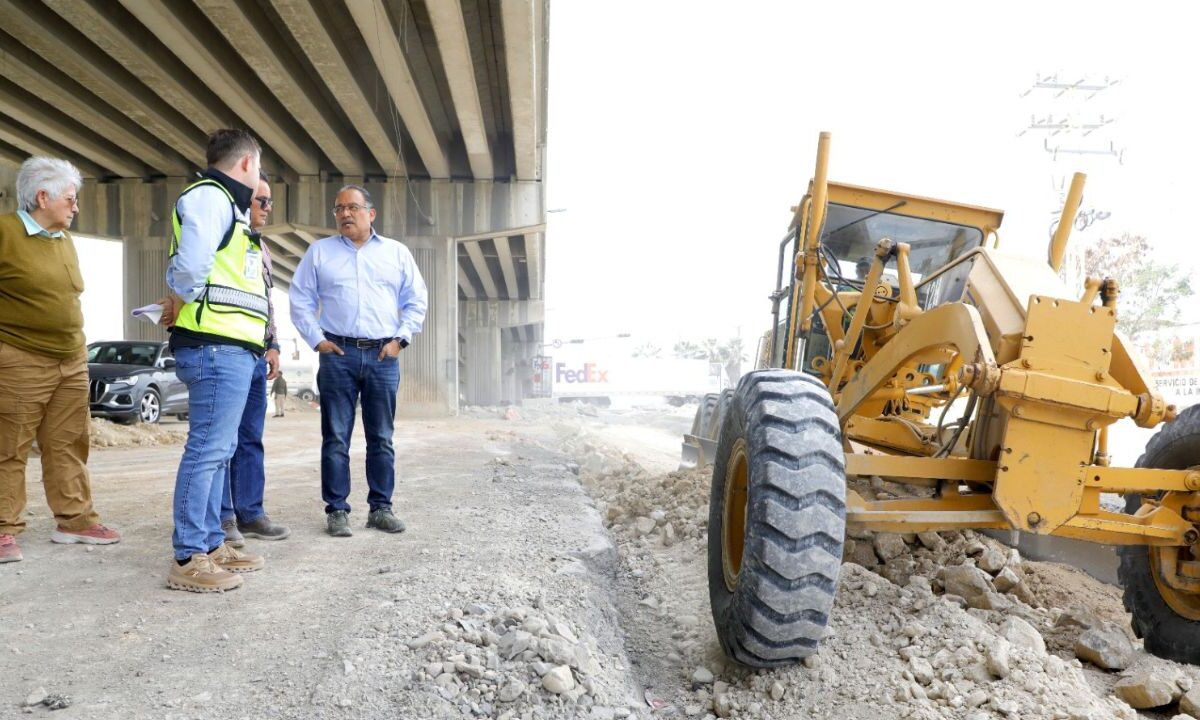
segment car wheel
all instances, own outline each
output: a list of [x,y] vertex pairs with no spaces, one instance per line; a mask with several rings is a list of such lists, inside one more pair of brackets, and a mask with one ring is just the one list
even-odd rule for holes
[[189,417],[188,413],[180,413],[175,415],[177,419],[184,422],[188,421]]
[[157,391],[152,388],[146,390],[141,399],[139,405],[137,420],[144,423],[155,424],[159,422],[161,415],[161,405],[159,396]]
[[299,394],[299,398],[307,402],[311,402],[315,399],[315,395],[310,389],[304,389]]

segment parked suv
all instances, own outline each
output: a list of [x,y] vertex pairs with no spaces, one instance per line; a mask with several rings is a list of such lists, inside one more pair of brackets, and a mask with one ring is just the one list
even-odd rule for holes
[[175,360],[167,354],[167,342],[111,341],[88,344],[89,396],[91,415],[131,423],[157,423],[163,414],[175,414],[185,418],[188,408],[188,393],[186,385],[177,379],[175,372]]

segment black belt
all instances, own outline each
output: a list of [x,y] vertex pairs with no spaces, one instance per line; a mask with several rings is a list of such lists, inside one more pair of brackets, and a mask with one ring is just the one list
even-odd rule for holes
[[355,338],[339,336],[325,331],[324,336],[329,340],[340,346],[348,346],[360,349],[365,349],[381,347],[392,341],[393,338],[377,339]]

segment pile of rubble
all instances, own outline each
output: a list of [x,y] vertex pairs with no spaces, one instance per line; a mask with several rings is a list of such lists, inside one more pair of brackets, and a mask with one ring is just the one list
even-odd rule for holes
[[528,606],[496,607],[478,603],[448,610],[439,627],[407,643],[420,658],[414,681],[429,684],[435,693],[466,716],[488,717],[506,720],[584,716],[609,719],[627,717],[634,711],[621,701],[626,689],[605,670],[616,661],[599,650],[596,640],[550,612]]
[[177,429],[169,429],[157,424],[146,424],[142,423],[126,425],[117,424],[105,419],[91,418],[90,443],[92,447],[124,447],[181,444],[186,441],[187,429],[185,425],[179,425]]

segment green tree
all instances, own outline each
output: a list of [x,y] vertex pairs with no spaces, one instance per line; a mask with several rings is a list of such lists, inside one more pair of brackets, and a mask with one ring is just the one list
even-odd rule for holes
[[1193,296],[1190,282],[1184,271],[1172,264],[1155,262],[1152,245],[1146,237],[1126,233],[1119,237],[1102,239],[1084,251],[1083,268],[1087,276],[1100,278],[1113,277],[1120,283],[1120,294],[1117,305],[1117,327],[1133,341],[1143,333],[1172,326],[1178,322],[1181,303]]

